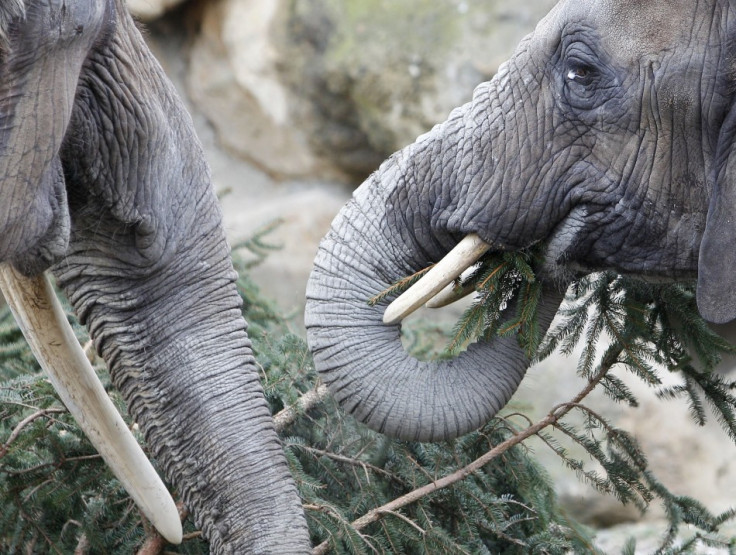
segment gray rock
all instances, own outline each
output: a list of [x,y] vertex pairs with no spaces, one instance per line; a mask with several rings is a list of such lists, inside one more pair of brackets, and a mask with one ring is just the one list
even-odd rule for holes
[[301,103],[281,81],[278,68],[282,61],[281,54],[272,37],[283,2],[255,0],[224,0],[206,4],[200,33],[196,39],[191,54],[188,88],[192,101],[209,120],[216,131],[219,142],[224,148],[272,175],[283,177],[323,175],[328,168],[314,154],[308,146],[309,128],[294,115]]
[[194,43],[188,87],[194,102],[213,124],[222,146],[278,177],[331,177],[360,181],[387,156],[445,118],[451,109],[469,99],[475,86],[492,75],[537,20],[554,4],[554,0],[541,0],[526,8],[511,1],[447,0],[442,2],[370,0],[344,2],[340,0],[224,0],[205,5],[202,32]]

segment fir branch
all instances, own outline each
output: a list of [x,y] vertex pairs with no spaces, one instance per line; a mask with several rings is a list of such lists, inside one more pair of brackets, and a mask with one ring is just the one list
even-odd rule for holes
[[329,394],[327,387],[323,384],[321,384],[301,395],[295,403],[283,409],[273,417],[274,424],[277,432],[281,432],[290,425],[302,414],[308,411],[322,402]]
[[413,521],[400,513],[401,512],[390,510],[382,510],[383,515],[389,515],[393,516],[402,520],[415,529],[422,535],[426,535],[427,533],[426,531]]
[[370,484],[370,479],[367,471],[370,470],[377,474],[382,475],[396,482],[403,483],[403,481],[397,476],[377,466],[358,459],[341,455],[328,451],[304,445],[297,445],[298,448],[313,454],[329,458],[339,462],[345,463],[354,466],[361,467],[365,472],[368,481]]
[[21,470],[15,471],[7,470],[3,470],[3,472],[10,476],[20,476],[33,473],[46,468],[59,468],[65,463],[85,461],[96,460],[102,460],[101,455],[97,454],[90,455],[87,455],[71,457],[63,457],[59,460],[40,464]]
[[249,237],[236,243],[232,247],[232,251],[245,251],[254,257],[254,260],[247,261],[239,260],[244,269],[251,269],[261,264],[271,252],[282,249],[282,245],[269,243],[266,238],[284,224],[285,220],[281,218],[277,218],[260,227]]
[[391,296],[399,295],[407,290],[424,276],[428,272],[435,266],[433,264],[411,275],[397,281],[387,288],[368,300],[369,306],[374,306]]
[[[617,360],[613,358],[608,365],[602,366],[599,371],[574,398],[572,402],[555,406],[543,419],[512,436],[469,464],[450,474],[401,496],[382,506],[371,510],[351,523],[351,527],[356,530],[360,530],[382,518],[384,514],[392,512],[414,503],[420,499],[464,480],[487,464],[505,453],[510,449],[529,438],[538,434],[546,428],[555,424],[560,420],[593,391],[598,384],[610,370]],[[313,548],[312,555],[321,555],[328,552],[330,546],[330,542],[324,542]]]
[[0,458],[6,455],[10,449],[11,444],[13,443],[28,425],[38,419],[46,416],[52,414],[66,413],[67,409],[56,408],[58,409],[50,408],[37,411],[25,418],[17,424],[4,444],[0,446]]

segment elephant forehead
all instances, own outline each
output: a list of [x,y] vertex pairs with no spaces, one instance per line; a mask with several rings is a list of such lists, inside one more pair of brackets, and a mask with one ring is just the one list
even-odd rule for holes
[[712,20],[715,13],[713,3],[703,0],[600,0],[590,14],[595,19],[595,25],[600,31],[608,51],[628,57],[633,60],[690,45],[699,32],[703,32],[706,39],[711,29]]
[[659,53],[690,45],[699,32],[708,37],[713,28],[713,19],[718,12],[717,7],[719,0],[562,0],[540,24],[536,31],[538,37],[554,40],[561,31],[573,25],[594,30],[608,51],[622,58],[622,62],[635,62],[646,56],[655,56]]

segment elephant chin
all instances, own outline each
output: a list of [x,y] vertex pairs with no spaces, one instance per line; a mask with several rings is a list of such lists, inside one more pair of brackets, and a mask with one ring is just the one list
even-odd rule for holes
[[25,276],[35,276],[45,271],[67,251],[71,225],[62,166],[59,158],[55,157],[43,178],[49,184],[41,189],[50,191],[48,202],[51,215],[50,226],[37,242],[26,251],[15,255],[11,261],[13,266]]

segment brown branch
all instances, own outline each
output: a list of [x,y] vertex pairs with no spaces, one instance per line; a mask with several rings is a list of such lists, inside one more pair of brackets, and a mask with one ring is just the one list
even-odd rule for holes
[[17,424],[4,444],[0,448],[0,459],[7,454],[11,445],[18,437],[26,426],[27,426],[39,418],[46,416],[49,414],[62,413],[67,412],[66,409],[56,408],[57,409],[52,408],[48,409],[40,410],[30,415]]
[[[536,435],[545,428],[556,423],[565,416],[583,400],[598,384],[618,361],[616,357],[612,357],[611,362],[601,368],[597,374],[592,377],[586,385],[575,397],[572,401],[555,406],[545,418],[521,431],[512,437],[498,445],[471,463],[453,473],[406,494],[380,507],[371,510],[350,524],[355,530],[359,530],[379,520],[385,514],[390,514],[432,493],[461,481],[510,449],[532,436]],[[325,541],[314,548],[311,555],[321,555],[327,553],[330,547],[329,542]]]
[[285,428],[294,422],[299,415],[309,410],[324,400],[328,396],[328,391],[326,385],[320,385],[315,388],[305,393],[299,398],[295,404],[285,408],[275,415],[273,419],[275,427],[277,432],[281,432]]
[[[168,544],[168,543],[148,521],[144,518],[143,520],[146,533],[146,539],[144,543],[138,551],[136,555],[160,555]],[[184,520],[188,515],[188,511],[182,501],[176,504],[179,514],[180,520]],[[187,539],[191,536],[191,535],[187,535]]]
[[504,268],[509,263],[505,262],[501,262],[483,281],[476,285],[476,289],[479,290],[486,288],[488,282]]

